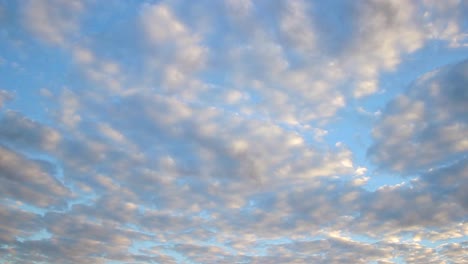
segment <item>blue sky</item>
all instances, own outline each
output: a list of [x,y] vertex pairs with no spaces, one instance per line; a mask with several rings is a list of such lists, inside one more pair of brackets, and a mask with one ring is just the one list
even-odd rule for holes
[[265,0],[137,1],[52,0],[0,1],[0,263],[462,263],[466,257],[468,202],[468,2],[456,0],[269,1]]

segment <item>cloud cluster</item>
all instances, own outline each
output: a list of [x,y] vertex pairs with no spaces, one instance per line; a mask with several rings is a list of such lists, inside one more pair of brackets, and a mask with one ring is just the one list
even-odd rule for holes
[[373,160],[385,168],[400,172],[411,172],[430,169],[446,165],[450,162],[465,157],[468,150],[468,128],[466,120],[468,93],[467,87],[468,79],[468,61],[464,61],[429,73],[416,80],[406,92],[390,102],[382,114],[382,118],[372,132],[375,142],[369,153]]
[[[124,3],[109,1],[109,11],[101,11],[97,1],[43,1],[26,1],[11,12],[17,12],[23,45],[12,40],[5,45],[12,54],[32,60],[37,50],[59,50],[60,76],[55,83],[32,74],[37,68],[25,67],[37,89],[37,97],[21,90],[0,92],[0,256],[0,262],[105,263],[116,261],[127,263],[378,263],[463,263],[467,232],[466,217],[468,210],[467,113],[468,61],[462,61],[423,75],[404,92],[391,100],[376,121],[368,154],[377,172],[373,174],[356,157],[360,151],[327,138],[326,125],[347,117],[340,111],[348,109],[348,103],[378,92],[380,74],[397,70],[406,55],[421,49],[433,39],[447,41],[450,48],[463,48],[463,15],[449,16],[452,12],[466,7],[456,0],[443,7],[433,1],[375,0],[349,2],[337,1],[201,1],[197,4],[174,1],[151,3]],[[386,172],[396,173],[406,181],[395,185],[384,184],[374,190],[365,187],[368,180]],[[320,10],[337,10],[328,15]],[[34,47],[31,51],[19,47]]]

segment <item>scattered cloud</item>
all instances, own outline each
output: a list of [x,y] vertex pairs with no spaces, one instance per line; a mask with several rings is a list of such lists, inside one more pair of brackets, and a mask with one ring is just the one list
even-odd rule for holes
[[[239,1],[183,3],[178,1],[132,2],[109,1],[104,5],[95,1],[40,0],[14,4],[0,3],[0,27],[6,25],[0,40],[3,61],[20,66],[21,72],[0,65],[5,77],[0,84],[0,130],[0,262],[57,263],[287,263],[463,263],[467,229],[467,113],[468,61],[460,55],[466,48],[463,1],[449,1],[443,5],[436,1],[382,0],[351,1]],[[411,71],[413,54],[426,55],[433,70],[414,80],[406,89],[399,79],[417,78]],[[379,94],[385,82],[399,85]],[[354,131],[362,131],[363,142],[355,143]],[[435,57],[453,61],[444,67]],[[389,173],[402,183],[388,182]],[[369,183],[379,185],[370,190]]]

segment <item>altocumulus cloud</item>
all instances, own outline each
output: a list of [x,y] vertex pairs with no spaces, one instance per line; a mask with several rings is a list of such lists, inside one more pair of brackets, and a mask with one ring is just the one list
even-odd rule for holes
[[94,1],[37,0],[33,1],[0,1],[0,80],[0,262],[11,263],[460,263],[466,259],[468,202],[468,65],[467,4],[463,1],[368,0],[364,1]]

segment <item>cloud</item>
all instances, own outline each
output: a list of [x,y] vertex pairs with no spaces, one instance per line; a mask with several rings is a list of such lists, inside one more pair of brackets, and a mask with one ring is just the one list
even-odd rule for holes
[[24,24],[34,35],[48,43],[61,46],[66,45],[70,45],[70,38],[76,34],[79,28],[79,17],[84,8],[84,4],[80,1],[43,0],[38,1],[27,1],[23,7],[24,19]]
[[466,19],[463,14],[467,12],[468,8],[468,5],[462,1],[448,1],[444,4],[433,0],[424,1],[429,8],[425,11],[424,16],[428,38],[441,39],[449,42],[449,46],[453,48],[464,47],[468,46],[468,36],[466,33]]
[[161,89],[166,92],[173,93],[173,89],[180,90],[182,87],[189,86],[195,73],[204,67],[207,50],[200,42],[200,37],[190,31],[188,27],[174,15],[170,7],[163,4],[156,4],[154,5],[143,5],[141,9],[141,23],[144,36],[148,43],[149,53],[150,58],[146,59],[146,67],[154,74],[160,72]]
[[69,193],[68,189],[59,182],[53,175],[53,165],[43,161],[37,161],[29,159],[0,145],[0,151],[1,157],[0,161],[1,173],[1,189],[3,197],[13,199],[40,207],[47,207],[52,206],[63,207],[66,199]]
[[235,14],[241,17],[244,16],[244,17],[248,15],[252,10],[253,7],[253,3],[249,0],[233,1],[235,0],[226,0],[225,2],[226,6],[230,9],[230,13]]
[[[61,162],[57,165],[46,163],[51,169],[63,171],[63,178],[73,195],[68,208],[60,212],[46,212],[44,228],[51,234],[52,238],[12,244],[12,248],[22,249],[35,248],[35,253],[50,256],[43,261],[64,261],[67,257],[72,262],[89,258],[99,262],[108,259],[138,259],[125,253],[131,244],[120,244],[115,236],[130,226],[157,236],[153,241],[194,241],[194,236],[208,239],[213,233],[203,229],[212,226],[236,232],[242,227],[248,230],[255,226],[266,235],[268,231],[261,226],[267,225],[283,233],[284,223],[271,222],[265,208],[270,208],[276,212],[276,195],[271,193],[271,199],[264,198],[259,192],[279,189],[294,182],[300,183],[318,177],[352,174],[354,170],[350,162],[353,154],[343,146],[324,152],[307,144],[301,136],[274,123],[260,120],[253,120],[218,109],[190,105],[174,98],[155,95],[134,96],[119,99],[121,101],[96,104],[90,97],[80,97],[80,121],[71,130],[66,126],[61,126],[60,132],[13,112],[7,112],[2,121],[2,140],[11,147],[46,154]],[[20,176],[29,181],[39,193],[22,192],[16,196],[3,192],[7,197],[42,207],[53,206],[68,194],[50,188],[63,188],[54,176],[46,174],[40,166],[41,162],[31,161],[26,157],[5,148],[3,157],[12,156],[16,162],[1,167],[16,169],[21,172]],[[258,212],[251,215],[241,213],[251,201],[258,204]],[[294,204],[294,198],[287,211],[307,219]],[[329,204],[317,209],[330,214],[326,219],[337,215],[330,211],[334,205]],[[107,119],[105,123],[93,122],[90,115]],[[65,110],[74,105],[64,104],[60,98],[56,103]],[[309,212],[316,208],[316,203],[305,207]],[[84,237],[68,237],[79,231]],[[28,259],[32,255],[18,255],[19,259]],[[135,240],[145,241],[150,238],[137,236]],[[78,221],[74,224],[57,220]],[[91,229],[93,240],[86,234]],[[203,212],[207,214],[207,218],[199,217]],[[98,252],[106,252],[106,257],[101,256]],[[79,220],[68,220],[72,215]],[[312,217],[319,220],[319,214]],[[15,187],[10,190],[22,190]]]
[[[417,230],[424,232],[423,230],[437,230],[446,226],[455,225],[463,220],[466,211],[464,202],[460,201],[460,188],[456,185],[450,185],[451,192],[440,190],[436,191],[427,186],[426,180],[423,176],[414,183],[414,187],[407,186],[406,184],[402,185],[381,187],[373,193],[365,195],[368,199],[362,201],[359,220],[356,224],[355,230],[360,230],[371,236],[375,236],[377,231],[390,234],[394,233],[411,232]],[[440,177],[449,177],[450,174],[441,174]],[[460,182],[467,181],[462,178],[459,178]],[[368,226],[372,226],[371,230]],[[364,231],[367,229],[372,231]]]
[[[423,75],[399,96],[389,100],[388,93],[376,94],[377,101],[368,102],[361,98],[378,92],[382,75],[392,71],[401,75],[400,64],[417,51],[428,52],[427,46],[435,39],[458,48],[463,48],[461,11],[453,18],[447,16],[461,5],[453,1],[445,6],[431,1],[282,1],[227,1],[223,3],[162,1],[156,3],[72,2],[54,0],[19,3],[25,32],[14,37],[27,44],[36,38],[49,45],[6,46],[6,50],[32,63],[37,51],[48,51],[54,62],[42,68],[59,79],[35,75],[25,85],[11,77],[5,83],[17,92],[0,91],[0,235],[2,260],[13,262],[94,263],[121,262],[125,263],[236,262],[263,263],[391,263],[399,261],[428,263],[461,262],[465,244],[467,200],[466,115],[467,60]],[[352,129],[366,130],[358,124],[343,127],[341,121],[355,113],[372,117],[375,126],[368,153],[370,161],[365,160],[362,149],[346,138]],[[396,184],[384,183],[388,171],[403,182]],[[387,100],[391,101],[382,112],[366,112]],[[40,87],[38,103],[32,99],[29,88]],[[369,183],[377,181],[380,187],[369,191]]]
[[354,26],[353,35],[349,41],[350,45],[344,49],[342,59],[346,69],[354,73],[355,87],[352,95],[357,98],[372,94],[378,91],[378,77],[381,72],[394,69],[401,61],[404,54],[410,53],[422,47],[424,43],[424,33],[418,22],[415,18],[418,15],[414,1],[364,1],[355,4],[352,10],[354,10],[352,24]]
[[13,95],[9,92],[5,90],[0,90],[0,108],[2,108],[6,102],[7,102],[13,99]]
[[315,45],[315,33],[313,29],[312,23],[309,19],[307,15],[309,6],[308,8],[307,2],[303,1],[289,1],[284,8],[284,11],[281,17],[281,21],[279,23],[280,32],[284,36],[287,45],[300,51],[303,55],[307,56],[307,53],[313,52]]
[[11,111],[7,111],[1,116],[0,123],[0,141],[3,143],[10,144],[16,147],[34,151],[52,151],[56,149],[61,140],[61,135],[57,130],[43,125],[28,118],[17,112]]
[[405,173],[434,168],[463,157],[468,150],[466,115],[467,86],[468,61],[463,61],[434,71],[423,76],[413,83],[406,92],[389,103],[383,112],[380,120],[373,131],[374,143],[368,153],[371,159],[383,168]]
[[[397,172],[403,176],[417,176],[409,182],[394,186],[381,187],[369,196],[361,209],[362,229],[368,228],[368,222],[386,222],[378,226],[377,230],[385,229],[390,232],[396,228],[409,231],[420,229],[420,233],[435,232],[440,235],[438,239],[443,239],[443,233],[450,232],[457,233],[457,225],[463,221],[467,206],[465,195],[462,190],[467,186],[466,168],[466,108],[463,103],[466,99],[467,73],[467,60],[425,74],[410,85],[406,91],[391,101],[383,111],[381,119],[377,122],[373,132],[374,142],[367,153],[382,169]],[[445,226],[451,226],[451,231],[443,231]]]
[[466,157],[460,160],[459,160],[452,164],[443,167],[439,169],[432,170],[426,173],[422,174],[421,179],[418,183],[429,189],[436,197],[449,197],[454,200],[451,201],[454,202],[463,208],[463,209],[467,210],[468,206],[467,199],[467,194],[463,191],[466,187],[468,183],[468,176],[464,175],[467,169],[468,163]]
[[2,219],[2,223],[0,225],[1,234],[0,237],[0,242],[6,245],[12,243],[18,239],[18,237],[25,237],[29,236],[33,234],[40,229],[42,222],[39,216],[33,213],[22,210],[14,206],[2,204],[0,208],[0,218]]

